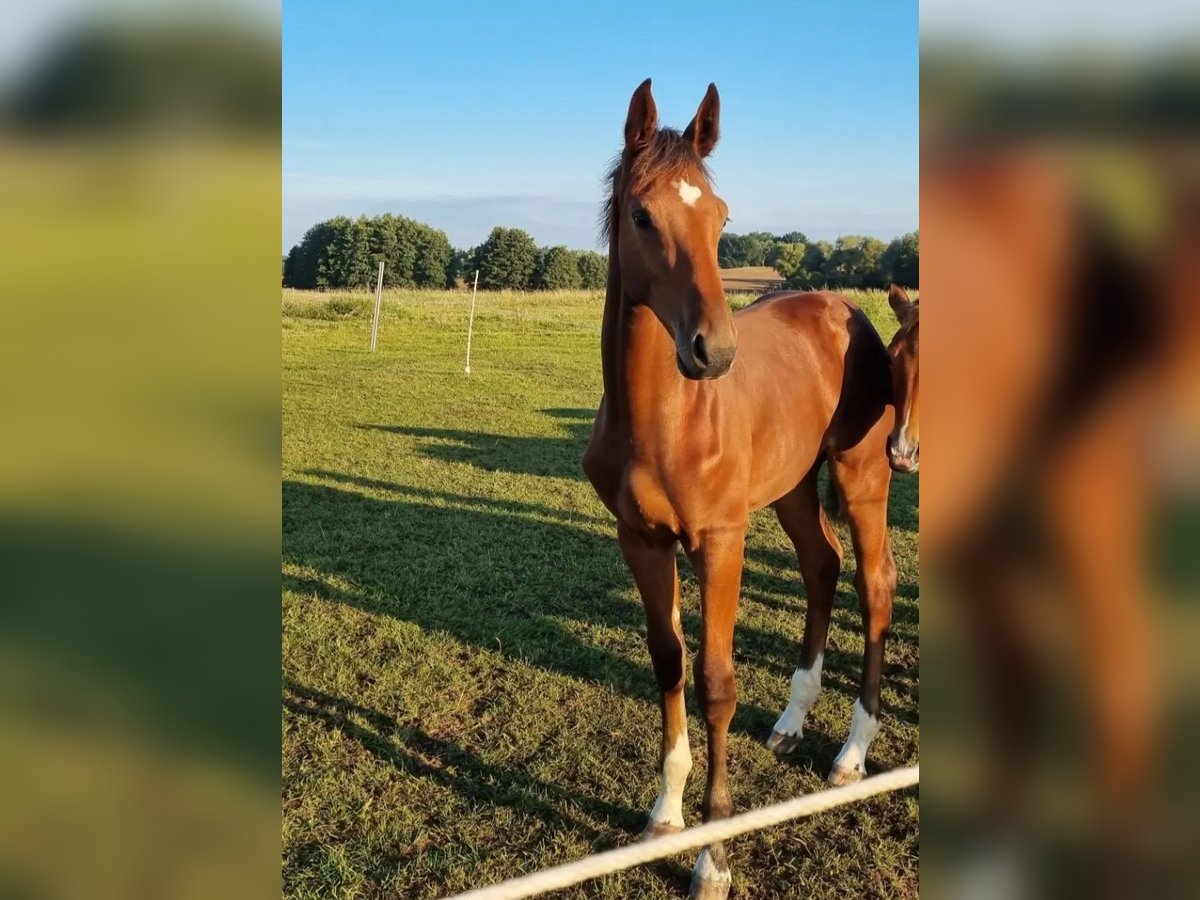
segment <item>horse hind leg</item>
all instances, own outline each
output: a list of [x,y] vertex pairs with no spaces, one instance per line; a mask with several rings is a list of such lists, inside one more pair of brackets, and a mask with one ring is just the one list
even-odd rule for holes
[[824,650],[827,640],[834,596],[843,558],[840,544],[827,519],[819,498],[817,476],[819,463],[794,490],[774,504],[776,514],[785,532],[794,546],[807,594],[806,617],[799,664],[792,676],[790,699],[767,740],[767,747],[781,756],[792,752],[802,740],[804,719],[819,695]]
[[831,473],[838,488],[852,538],[856,561],[855,585],[863,620],[864,652],[860,692],[854,706],[849,736],[834,761],[828,780],[836,786],[861,780],[865,773],[868,748],[880,729],[880,699],[885,640],[890,629],[896,581],[896,573],[887,526],[887,510],[891,473],[883,448],[883,432],[874,440],[882,425],[877,425],[872,434],[850,451],[836,456],[831,462]]

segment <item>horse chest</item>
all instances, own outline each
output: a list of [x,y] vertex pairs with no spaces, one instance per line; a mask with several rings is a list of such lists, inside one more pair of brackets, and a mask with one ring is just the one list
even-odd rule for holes
[[724,475],[713,480],[711,468],[686,465],[666,467],[657,462],[647,462],[634,459],[624,464],[618,490],[610,507],[623,524],[646,534],[661,535],[669,534],[677,537],[694,536],[711,528],[740,521],[744,518],[744,505],[736,501],[737,492],[725,490],[738,480],[736,476]]
[[594,443],[584,456],[584,470],[601,500],[622,523],[639,531],[648,532],[669,531],[675,535],[679,532],[679,517],[668,491],[650,467],[643,463],[633,461],[627,454],[619,453]]
[[701,532],[707,528],[744,518],[744,503],[730,502],[730,488],[744,480],[740,459],[720,452],[719,441],[708,445],[694,439],[682,444],[667,439],[631,441],[624,433],[610,432],[602,422],[594,434],[584,458],[584,469],[602,501],[623,525],[648,535],[680,537]]
[[678,535],[683,529],[679,506],[669,487],[649,465],[631,461],[626,468],[625,475],[617,500],[617,513],[621,520],[632,527],[651,532],[665,531]]

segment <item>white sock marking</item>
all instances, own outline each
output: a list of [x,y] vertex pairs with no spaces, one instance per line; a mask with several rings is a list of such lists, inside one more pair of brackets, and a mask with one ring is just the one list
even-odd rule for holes
[[692,185],[685,180],[679,180],[678,185],[679,195],[683,203],[689,206],[693,206],[700,197],[702,193],[702,188]]
[[865,774],[865,762],[869,745],[878,733],[880,726],[879,720],[865,711],[860,700],[855,700],[851,726],[849,736],[834,762],[835,768],[853,771]]
[[727,869],[723,871],[718,869],[712,859],[707,846],[699,854],[694,870],[694,877],[701,880],[731,883],[731,871]]
[[787,735],[802,735],[803,721],[819,695],[824,653],[820,653],[810,669],[796,668],[791,680],[791,695],[789,704],[782,713],[774,727],[774,731]]
[[692,766],[692,762],[686,728],[680,732],[671,750],[666,754],[663,764],[660,792],[649,817],[652,823],[668,824],[682,828],[684,824],[682,807],[683,791],[687,776]]

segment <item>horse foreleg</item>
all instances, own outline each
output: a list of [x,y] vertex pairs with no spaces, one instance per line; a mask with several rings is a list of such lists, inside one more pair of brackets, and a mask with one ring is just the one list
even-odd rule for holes
[[[726,749],[727,732],[736,707],[736,685],[733,665],[732,642],[743,567],[745,533],[743,528],[706,533],[690,555],[700,583],[703,623],[700,651],[693,665],[697,694],[707,727],[708,771],[702,818],[706,822],[732,815],[732,802],[727,780]],[[691,885],[691,897],[713,900],[727,896],[732,881],[723,841],[705,847],[698,857]]]
[[1149,523],[1150,472],[1142,445],[1147,427],[1143,411],[1150,403],[1132,388],[1127,396],[1112,398],[1059,454],[1045,474],[1047,513],[1083,645],[1086,699],[1091,721],[1102,824],[1114,836],[1126,835],[1136,816],[1142,813],[1155,773],[1160,721],[1159,678],[1153,635],[1153,602],[1142,554]]
[[620,546],[643,600],[647,626],[648,643],[654,671],[660,690],[660,705],[662,717],[661,779],[660,790],[643,834],[647,838],[681,830],[684,826],[682,803],[684,786],[692,763],[687,731],[684,695],[684,649],[680,619],[679,589],[674,542],[650,542],[637,533],[620,526],[618,532]]

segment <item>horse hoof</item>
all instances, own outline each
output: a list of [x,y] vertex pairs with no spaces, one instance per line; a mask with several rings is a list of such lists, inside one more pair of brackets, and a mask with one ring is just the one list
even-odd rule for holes
[[690,885],[689,896],[690,900],[726,900],[730,891],[731,880],[727,872],[725,878],[702,878],[698,875],[694,875]]
[[689,896],[692,900],[724,900],[728,895],[731,884],[731,871],[727,868],[719,869],[713,860],[708,848],[704,848],[698,857],[690,887]]
[[844,768],[835,765],[830,772],[827,780],[830,785],[835,786],[842,786],[858,782],[863,779],[863,772],[857,768]]
[[782,756],[790,753],[798,747],[802,738],[801,734],[792,735],[773,730],[766,743],[767,748],[771,750],[778,756]]
[[639,839],[643,841],[649,840],[666,835],[677,833],[683,830],[682,826],[677,825],[667,822],[660,822],[650,821],[646,826],[641,834]]

